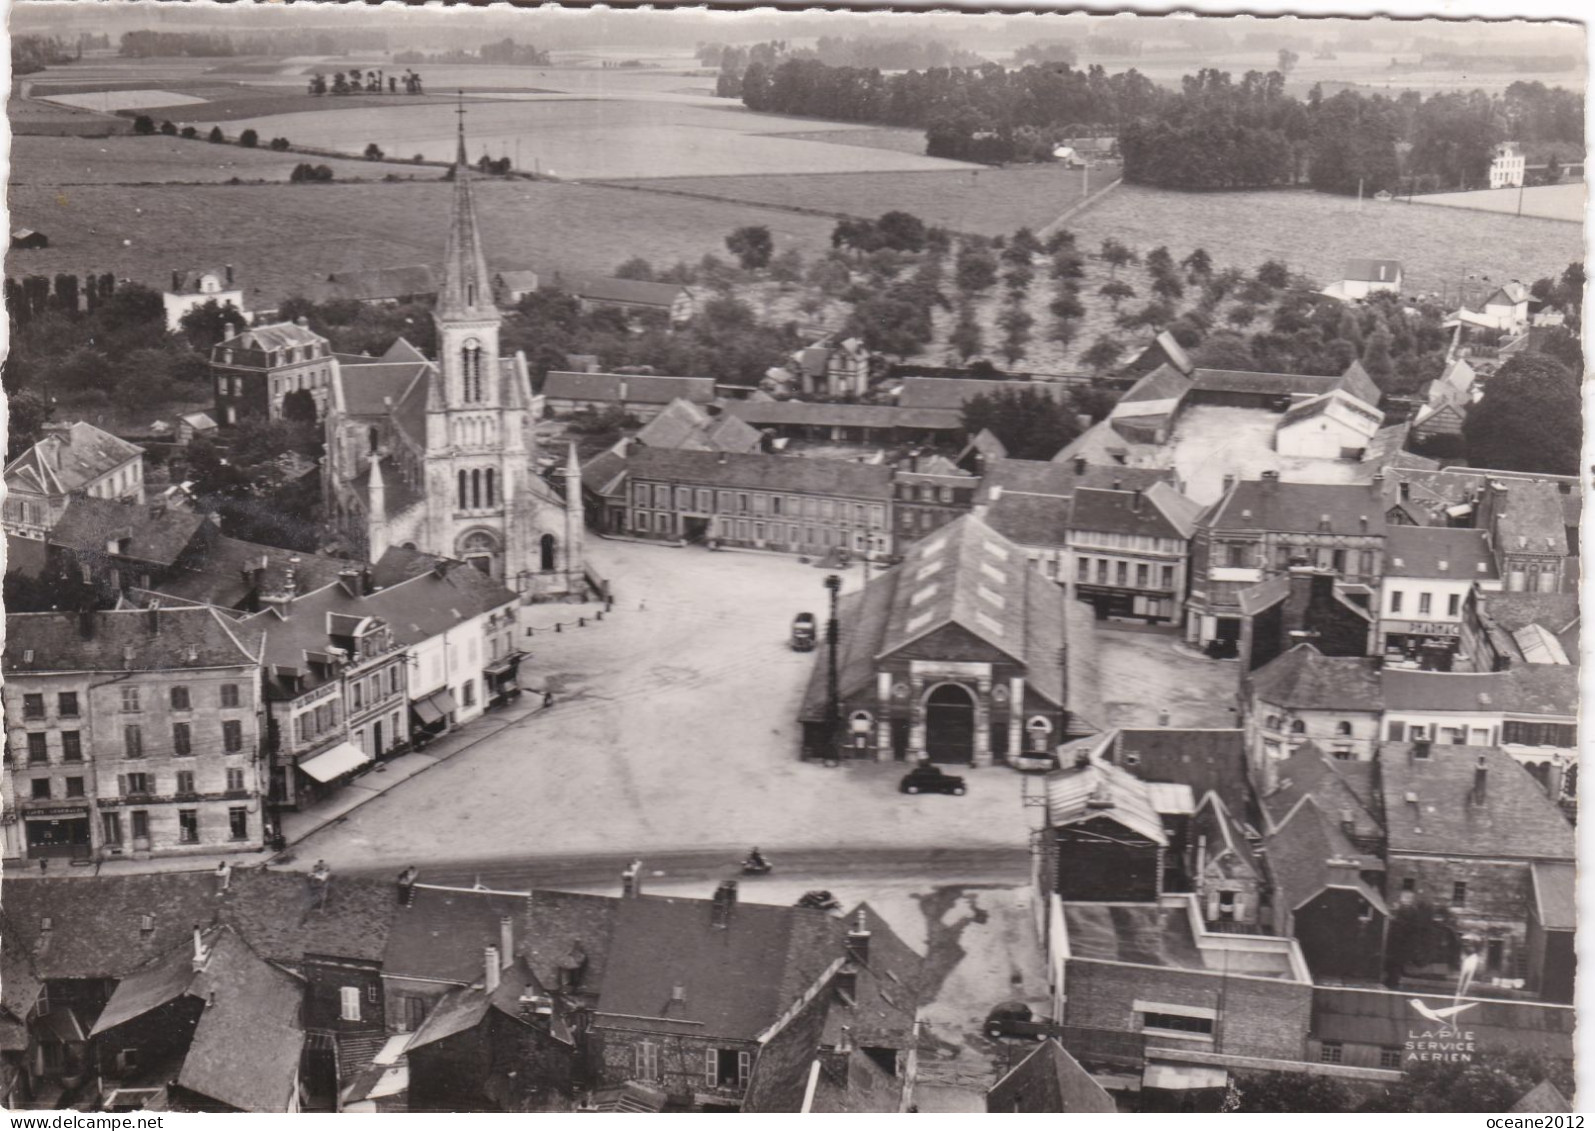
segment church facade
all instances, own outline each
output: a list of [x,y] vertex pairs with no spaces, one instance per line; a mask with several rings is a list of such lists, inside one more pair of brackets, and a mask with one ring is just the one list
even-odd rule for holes
[[326,421],[326,456],[323,479],[327,514],[348,548],[374,561],[390,546],[402,546],[466,561],[532,600],[578,595],[586,588],[580,472],[573,444],[562,472],[568,486],[563,498],[539,473],[532,386],[524,355],[501,356],[499,337],[502,316],[496,305],[476,217],[462,126],[454,177],[454,193],[442,281],[435,311],[439,355],[431,361],[402,338],[380,357],[367,362],[344,358],[336,369]]

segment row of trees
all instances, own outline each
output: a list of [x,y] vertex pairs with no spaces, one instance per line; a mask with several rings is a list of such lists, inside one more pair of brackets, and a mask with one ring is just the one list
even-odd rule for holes
[[39,72],[50,66],[64,64],[80,57],[81,45],[78,54],[74,54],[61,38],[52,36],[21,35],[12,37],[11,44],[12,74],[19,76]]
[[335,32],[301,28],[291,28],[228,34],[204,32],[129,31],[120,36],[119,54],[128,57],[190,56],[195,57],[326,55],[343,54],[353,50],[386,50],[387,33],[374,25],[363,28],[345,27]]
[[308,92],[312,95],[349,95],[363,93],[383,93],[385,87],[388,94],[398,94],[401,84],[406,94],[417,95],[425,93],[421,77],[418,73],[407,70],[403,76],[387,76],[384,71],[375,69],[367,70],[353,69],[348,71],[335,72],[330,81],[319,72],[313,73],[308,81]]

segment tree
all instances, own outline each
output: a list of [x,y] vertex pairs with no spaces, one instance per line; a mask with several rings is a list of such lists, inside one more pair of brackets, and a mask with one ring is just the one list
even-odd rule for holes
[[191,140],[197,138],[197,128],[191,125],[183,127],[180,131],[180,137]]
[[275,151],[286,151],[290,146],[289,140],[285,137],[278,136],[272,139],[269,144],[269,148]]
[[736,256],[743,270],[756,270],[767,266],[773,253],[773,240],[768,227],[751,225],[737,228],[725,240],[726,248]]
[[1277,61],[1277,69],[1280,74],[1287,76],[1293,71],[1300,58],[1299,53],[1283,47],[1278,50]]
[[179,322],[179,330],[192,350],[202,354],[208,354],[211,348],[229,336],[234,328],[245,325],[246,319],[231,302],[220,304],[214,298],[194,307],[182,316]]
[[1152,281],[1152,290],[1161,297],[1170,300],[1176,300],[1182,298],[1184,294],[1184,285],[1177,276],[1170,274],[1160,274]]
[[1246,342],[1239,335],[1227,332],[1221,332],[1208,337],[1191,355],[1192,365],[1201,368],[1235,371],[1258,371],[1258,366]]
[[1258,267],[1255,276],[1257,282],[1276,291],[1286,288],[1290,282],[1288,267],[1283,263],[1277,260],[1269,260]]
[[1077,319],[1083,317],[1085,311],[1076,292],[1067,290],[1062,290],[1049,302],[1049,310],[1055,317],[1063,319]]
[[147,115],[139,115],[134,119],[133,129],[136,134],[145,136],[152,135],[156,132],[156,127],[155,123],[151,117]]
[[1011,366],[1025,355],[1035,318],[1020,306],[1014,305],[1004,309],[997,319],[998,324],[1004,332],[1002,354]]
[[1166,246],[1160,246],[1147,253],[1144,262],[1147,269],[1155,276],[1163,276],[1173,273],[1173,259]]
[[964,294],[977,293],[991,287],[997,280],[998,264],[996,258],[987,247],[966,243],[960,247],[954,269],[954,278],[957,289]]
[[225,142],[225,137],[219,126],[214,126],[207,136],[208,141],[214,144],[220,144]]
[[917,253],[925,249],[927,241],[927,227],[920,218],[910,213],[894,210],[882,214],[874,224],[874,233],[883,246],[900,251]]
[[1202,248],[1197,248],[1181,261],[1181,266],[1186,269],[1189,280],[1194,283],[1200,280],[1206,280],[1212,277],[1213,271],[1213,265],[1210,255]]
[[979,395],[966,402],[963,409],[964,428],[972,436],[987,428],[1003,443],[1012,459],[1049,460],[1081,432],[1072,402],[1049,395],[1043,388],[1010,388]]
[[1486,383],[1484,395],[1470,410],[1462,427],[1471,466],[1566,475],[1579,475],[1582,430],[1579,390],[1574,371],[1545,354],[1521,354],[1510,359]]
[[770,277],[777,282],[784,284],[795,284],[803,278],[804,262],[802,254],[797,248],[790,247],[771,258],[769,266]]
[[1110,237],[1103,241],[1099,253],[1101,258],[1109,264],[1112,275],[1116,278],[1116,273],[1119,268],[1135,261],[1136,257],[1133,251],[1116,239]]
[[8,463],[20,455],[40,438],[43,425],[52,418],[55,406],[40,393],[29,390],[12,393],[9,399],[8,428],[6,459]]
[[1391,336],[1389,332],[1381,328],[1375,330],[1366,340],[1361,360],[1362,366],[1377,383],[1389,378],[1394,370],[1391,352]]
[[1033,280],[1034,272],[1028,264],[1022,263],[1013,263],[1003,274],[1003,283],[1016,298],[1028,290]]
[[259,137],[257,132],[251,128],[246,128],[240,135],[238,141],[239,145],[246,148],[254,148],[258,146]]
[[1232,308],[1226,316],[1226,322],[1238,328],[1243,328],[1252,324],[1256,319],[1258,312],[1253,306],[1243,303]]
[[289,392],[284,396],[282,408],[283,418],[287,421],[314,424],[319,416],[313,392],[306,389],[296,389]]
[[949,336],[949,345],[961,359],[967,362],[970,358],[981,352],[983,344],[983,335],[981,327],[975,316],[972,304],[966,301],[959,304],[958,309],[957,320]]
[[178,132],[176,125],[169,120],[163,120],[160,125],[160,134],[167,136],[176,136]]
[[637,281],[654,281],[655,277],[654,269],[648,260],[640,256],[635,256],[621,264],[615,269],[615,278]]
[[1226,1104],[1226,1110],[1248,1113],[1348,1112],[1357,1106],[1352,1092],[1339,1079],[1298,1073],[1268,1072],[1236,1076],[1231,1089],[1233,1099]]
[[1110,369],[1122,354],[1124,349],[1123,344],[1114,338],[1105,335],[1099,337],[1082,355],[1080,360],[1094,371],[1100,373]]
[[384,151],[374,142],[368,144],[363,153],[365,160],[378,161],[382,160],[384,156]]
[[1101,287],[1098,292],[1102,296],[1108,298],[1112,305],[1113,310],[1117,312],[1122,302],[1135,296],[1136,292],[1133,286],[1124,281],[1113,279]]
[[1441,1113],[1506,1111],[1541,1082],[1548,1080],[1566,1096],[1574,1094],[1571,1065],[1528,1048],[1480,1047],[1475,1059],[1463,1061],[1419,1061],[1408,1068],[1401,1079],[1364,1104],[1362,1111]]

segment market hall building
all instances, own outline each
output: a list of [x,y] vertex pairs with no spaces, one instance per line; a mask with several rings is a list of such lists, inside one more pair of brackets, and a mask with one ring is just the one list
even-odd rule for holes
[[[843,596],[839,605],[838,702],[843,756],[884,761],[928,758],[933,762],[985,766],[1025,752],[1050,753],[1065,736],[1072,719],[1066,701],[1065,592],[1030,565],[1025,552],[971,515],[912,545],[901,564],[872,579],[861,591]],[[827,648],[821,644],[800,713],[805,757],[834,757],[838,752],[828,744],[831,722]]]

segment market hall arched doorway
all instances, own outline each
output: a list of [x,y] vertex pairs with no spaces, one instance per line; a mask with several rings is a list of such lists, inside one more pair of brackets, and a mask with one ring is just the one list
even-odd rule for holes
[[933,688],[925,699],[925,749],[932,762],[969,764],[974,759],[975,701],[972,692],[962,684],[944,683]]

